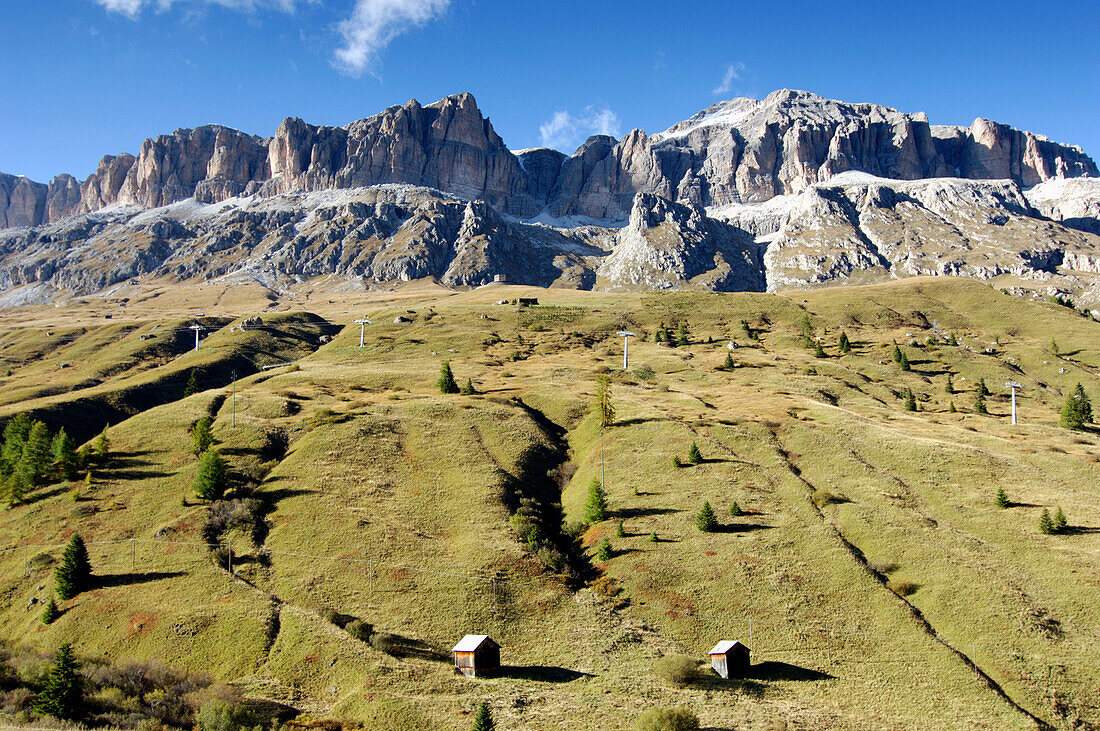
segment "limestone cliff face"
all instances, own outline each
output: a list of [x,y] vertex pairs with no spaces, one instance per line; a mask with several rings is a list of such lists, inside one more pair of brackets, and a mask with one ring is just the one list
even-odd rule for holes
[[413,100],[343,127],[316,126],[295,118],[286,119],[268,140],[214,124],[147,139],[137,155],[104,156],[95,172],[78,185],[69,175],[59,176],[48,186],[8,175],[0,178],[0,227],[35,226],[119,202],[150,208],[192,197],[202,202],[215,202],[244,193],[265,195],[400,183],[433,188],[469,200],[483,200],[496,210],[522,218],[539,216],[626,220],[637,192],[652,194],[678,202],[710,208],[762,202],[777,196],[792,194],[851,169],[900,180],[945,177],[1012,180],[1026,188],[1048,180],[1098,176],[1096,165],[1081,150],[980,118],[966,127],[932,127],[923,114],[909,115],[880,105],[843,103],[805,92],[780,90],[759,101],[745,98],[720,102],[654,136],[635,129],[620,140],[593,136],[570,157],[551,150],[527,150],[519,158],[508,150],[470,94],[458,94],[425,106]]

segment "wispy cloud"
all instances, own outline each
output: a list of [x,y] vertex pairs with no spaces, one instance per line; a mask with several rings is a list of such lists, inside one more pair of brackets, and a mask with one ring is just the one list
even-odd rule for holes
[[344,43],[334,54],[334,65],[341,70],[352,75],[360,75],[374,64],[379,53],[398,36],[439,16],[448,8],[450,0],[356,0],[355,7],[350,17],[338,24],[338,31]]
[[[266,7],[278,9],[287,12],[293,12],[299,0],[94,0],[108,11],[122,14],[135,20],[146,7],[153,7],[159,11],[165,11],[177,4],[206,5],[215,5],[231,9],[250,11]],[[314,0],[305,0],[306,3]]]
[[746,69],[745,64],[738,62],[728,66],[723,76],[722,82],[712,90],[713,94],[717,95],[729,93],[731,91],[733,82],[741,79],[741,75]]
[[556,111],[550,119],[541,125],[539,129],[542,145],[571,153],[589,136],[597,134],[618,137],[620,133],[620,120],[613,111],[605,107],[599,108],[590,105],[584,109],[580,116],[575,116],[567,111]]

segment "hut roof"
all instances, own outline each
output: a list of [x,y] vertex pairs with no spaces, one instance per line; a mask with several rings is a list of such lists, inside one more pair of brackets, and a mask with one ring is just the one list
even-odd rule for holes
[[493,642],[487,635],[465,635],[460,641],[452,650],[452,652],[472,652],[476,650],[487,640]]
[[710,650],[709,655],[722,655],[726,654],[738,646],[745,649],[747,651],[749,648],[738,641],[730,641],[727,640],[718,642],[714,648]]

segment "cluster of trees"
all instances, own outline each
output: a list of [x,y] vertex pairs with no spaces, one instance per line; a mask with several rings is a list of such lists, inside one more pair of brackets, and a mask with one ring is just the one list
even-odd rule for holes
[[15,505],[24,501],[28,493],[36,487],[58,480],[73,481],[81,470],[87,470],[93,459],[103,460],[108,456],[109,444],[105,429],[95,441],[94,449],[87,444],[78,451],[75,443],[63,427],[53,434],[43,421],[33,421],[24,412],[11,418],[4,428],[2,445],[0,445],[0,483],[9,504]]
[[437,383],[438,388],[442,394],[454,394],[473,395],[477,393],[470,377],[468,378],[465,386],[460,389],[453,374],[449,361],[444,361],[441,366],[440,373]]
[[1043,508],[1040,516],[1039,527],[1040,532],[1046,535],[1052,535],[1066,532],[1068,529],[1068,519],[1061,507],[1058,507],[1053,518],[1047,508]]
[[199,468],[193,480],[193,492],[200,500],[217,501],[223,496],[228,485],[228,467],[223,457],[213,448],[215,441],[212,431],[213,421],[209,416],[202,416],[191,428],[190,432],[193,453],[199,458]]
[[684,346],[690,344],[690,340],[688,328],[684,322],[680,322],[674,335],[666,325],[662,322],[656,331],[654,339],[656,343],[662,343],[671,347]]
[[895,343],[892,354],[893,360],[898,364],[901,371],[906,372],[911,371],[911,364],[905,352]]

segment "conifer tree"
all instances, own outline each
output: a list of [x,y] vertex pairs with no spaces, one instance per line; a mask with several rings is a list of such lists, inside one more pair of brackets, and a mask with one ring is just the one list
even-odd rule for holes
[[995,499],[995,504],[1001,508],[1008,508],[1011,504],[1008,496],[1005,490],[1001,486],[997,491]]
[[952,394],[956,393],[956,389],[954,387],[952,374],[948,373],[947,376],[947,381],[945,391],[948,394]]
[[1078,383],[1073,391],[1067,395],[1060,411],[1060,423],[1064,428],[1079,430],[1083,428],[1085,424],[1092,422],[1092,409],[1091,402],[1080,383]]
[[685,346],[689,344],[689,337],[687,328],[685,322],[680,322],[677,331],[677,346]]
[[914,392],[911,389],[907,388],[905,394],[905,410],[914,412],[917,410],[917,406]]
[[745,514],[743,510],[739,505],[737,501],[733,501],[729,509],[730,516],[737,517],[743,516]]
[[442,394],[457,394],[460,390],[456,382],[450,366],[449,361],[444,361],[441,366],[440,373],[437,383],[439,389]]
[[95,456],[101,461],[105,461],[109,454],[110,441],[107,435],[107,426],[105,426],[103,430],[96,439],[94,447]]
[[625,537],[625,530],[623,521],[619,520],[616,525],[615,533],[616,537],[620,538]]
[[953,346],[958,346],[958,340],[955,334],[951,333],[948,339],[948,345]]
[[605,563],[611,560],[611,548],[609,540],[605,537],[598,543],[596,554],[597,562]]
[[211,448],[214,442],[214,438],[212,432],[212,419],[208,416],[203,416],[193,425],[191,429],[192,451],[195,456],[200,456]]
[[1065,531],[1068,525],[1068,519],[1060,505],[1057,509],[1053,519],[1053,531],[1059,533]]
[[78,459],[75,449],[75,444],[62,427],[55,436],[51,445],[51,453],[63,479],[67,481],[71,481],[77,479],[78,465]]
[[827,357],[822,344],[820,341],[815,341],[815,357],[819,358],[823,358]]
[[904,372],[911,371],[911,365],[907,356],[904,352],[899,350],[900,358],[898,362],[900,370]]
[[91,587],[92,571],[85,544],[80,534],[74,534],[64,550],[59,564],[55,571],[55,579],[58,596],[64,600],[70,599]]
[[76,671],[77,666],[69,642],[61,645],[54,657],[43,687],[34,704],[34,710],[40,714],[52,716],[59,719],[76,719],[81,713],[81,683]]
[[471,731],[494,731],[495,727],[487,702],[481,702],[476,713],[471,727]]
[[475,395],[476,391],[472,382],[472,378],[468,378],[466,383],[462,390],[462,395]]
[[975,412],[978,414],[989,414],[985,403],[985,398],[980,390],[976,393],[975,400]]
[[185,398],[200,392],[202,389],[198,373],[196,369],[191,369],[189,375],[183,394]]
[[708,500],[704,502],[696,517],[696,527],[703,532],[712,532],[717,528],[718,524],[717,518]]
[[851,348],[850,340],[844,331],[841,331],[839,339],[839,351],[843,354],[847,354],[850,352]]
[[0,450],[0,470],[5,475],[11,474],[22,454],[23,448],[31,428],[31,419],[26,413],[20,413],[10,419],[5,426],[3,434],[3,446]]
[[734,370],[736,367],[735,361],[733,359],[731,353],[727,352],[725,360],[722,366],[722,370],[729,371]]
[[593,478],[589,488],[588,496],[582,516],[585,523],[590,524],[599,523],[607,518],[608,506],[605,489],[598,478]]
[[91,447],[85,443],[77,452],[77,469],[82,471],[87,469],[92,459]]
[[648,538],[648,541],[654,543],[658,542],[658,536],[655,530],[652,530]]
[[48,427],[42,421],[34,421],[23,450],[20,461],[25,462],[33,484],[43,484],[48,475],[51,461],[51,438]]
[[692,464],[700,465],[703,461],[703,458],[699,449],[696,443],[692,442],[688,452],[688,461]]
[[949,410],[948,408],[949,413],[957,413],[957,410],[953,400],[949,403]]
[[600,427],[605,428],[611,426],[614,421],[615,412],[612,397],[612,387],[610,379],[605,375],[599,375],[596,380],[596,400],[595,407]]
[[223,458],[214,450],[208,450],[201,457],[198,469],[193,482],[193,488],[196,496],[201,499],[213,501],[221,498],[227,486],[228,470]]
[[895,362],[900,364],[903,356],[903,353],[895,341],[892,352],[892,357]]
[[45,607],[41,619],[42,623],[46,625],[50,625],[61,615],[55,599],[51,597]]
[[977,389],[979,394],[984,397],[990,396],[991,394],[985,383],[984,378],[980,378],[978,384]]
[[1047,508],[1043,508],[1040,516],[1039,529],[1042,534],[1049,535],[1053,534],[1055,531],[1053,521]]

